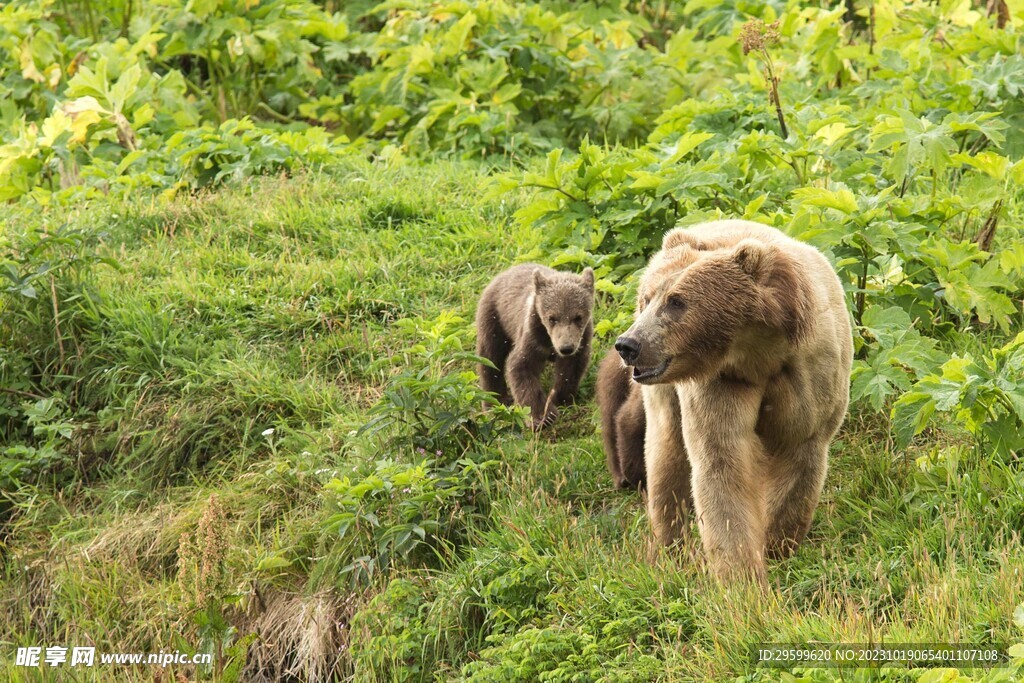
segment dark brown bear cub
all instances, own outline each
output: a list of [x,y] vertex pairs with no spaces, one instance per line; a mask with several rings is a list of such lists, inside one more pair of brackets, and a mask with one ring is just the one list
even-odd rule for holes
[[639,385],[631,380],[631,368],[624,365],[614,348],[608,354],[602,362],[598,371],[596,392],[601,415],[602,433],[608,468],[617,487],[638,489],[645,487],[644,439],[646,426],[642,393]]
[[[535,264],[522,264],[509,269],[498,275],[483,292],[476,313],[477,335],[477,354],[492,361],[495,368],[479,365],[482,388],[496,394],[504,404],[514,403],[531,408],[533,429],[538,429],[551,422],[558,414],[556,406],[565,404],[574,399],[589,363],[593,330],[594,274],[589,267],[579,276],[560,272]],[[545,364],[554,361],[554,382],[550,394],[545,394],[540,381]]]

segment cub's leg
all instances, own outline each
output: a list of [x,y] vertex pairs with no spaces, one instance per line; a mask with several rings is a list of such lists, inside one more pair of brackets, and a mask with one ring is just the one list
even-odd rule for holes
[[515,403],[530,408],[533,428],[539,429],[550,422],[558,415],[554,405],[549,403],[540,383],[540,378],[548,355],[526,344],[516,344],[509,356],[506,369],[506,377]]
[[766,545],[768,554],[773,557],[786,557],[793,553],[806,534],[811,524],[824,482],[827,470],[828,440],[812,439],[797,447],[790,452],[768,456],[764,482],[767,493],[767,516],[768,524]]
[[764,486],[761,476],[764,453],[759,437],[755,434],[762,389],[748,384],[715,379],[700,391],[698,401],[682,397],[684,432],[693,474],[694,505],[703,546],[713,572],[718,578],[751,577],[761,583],[765,581],[764,553],[766,537]]
[[489,359],[496,367],[492,368],[482,364],[477,365],[482,388],[486,391],[495,393],[503,404],[511,404],[511,397],[505,378],[505,366],[512,344],[501,325],[496,311],[490,301],[481,301],[476,317],[477,329],[476,355]]
[[602,428],[602,437],[608,468],[616,487],[621,488],[627,485],[621,470],[618,448],[618,437],[619,423],[618,416],[622,408],[610,398],[605,398],[600,404]]
[[665,546],[685,536],[687,527],[687,512],[691,490],[690,469],[682,434],[680,405],[674,385],[650,385],[642,387],[643,405],[646,422],[644,446],[648,496],[648,512],[656,539]]
[[[643,401],[637,393],[632,392],[619,410],[615,418],[615,452],[618,461],[617,466],[622,480],[619,486],[634,488],[645,486],[645,466],[644,445],[646,428]],[[689,499],[690,488],[688,473],[684,489]]]
[[554,378],[551,398],[553,405],[564,405],[574,400],[577,394],[580,383],[588,368],[591,354],[590,332],[589,327],[577,352],[571,356],[563,357],[556,357],[554,365]]

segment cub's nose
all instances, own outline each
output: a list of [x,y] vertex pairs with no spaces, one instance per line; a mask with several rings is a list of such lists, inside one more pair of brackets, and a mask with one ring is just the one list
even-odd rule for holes
[[573,345],[564,345],[559,347],[558,351],[561,355],[565,356],[570,355],[574,353],[576,349]]
[[624,336],[620,336],[616,341],[614,347],[624,362],[628,365],[634,365],[639,355],[641,346],[637,340]]

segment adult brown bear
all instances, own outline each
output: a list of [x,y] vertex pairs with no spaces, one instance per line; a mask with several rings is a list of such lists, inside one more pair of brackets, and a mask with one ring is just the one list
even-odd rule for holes
[[821,253],[771,227],[748,221],[715,221],[669,232],[640,280],[636,321],[614,346],[642,388],[646,424],[645,451],[649,514],[657,540],[668,545],[683,535],[690,491],[703,546],[713,572],[722,578],[743,574],[764,581],[764,554],[784,555],[794,550],[809,528],[826,476],[828,447],[847,413],[853,339],[841,282]]

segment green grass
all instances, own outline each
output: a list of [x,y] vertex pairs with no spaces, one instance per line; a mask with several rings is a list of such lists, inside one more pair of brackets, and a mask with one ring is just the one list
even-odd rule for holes
[[[452,540],[421,549],[363,583],[337,570],[352,561],[353,547],[327,531],[333,503],[324,486],[334,477],[364,477],[381,457],[409,460],[409,453],[356,433],[397,372],[418,357],[408,349],[420,340],[396,319],[433,320],[446,310],[471,321],[477,295],[496,272],[519,259],[538,258],[539,235],[511,221],[518,200],[485,198],[485,168],[452,164],[394,167],[355,164],[329,173],[266,180],[174,203],[101,203],[66,215],[16,216],[21,222],[65,220],[102,234],[101,252],[115,256],[120,267],[96,266],[86,278],[96,297],[67,304],[62,322],[66,358],[62,364],[45,305],[17,331],[33,349],[35,368],[69,404],[75,474],[6,491],[12,505],[0,533],[0,669],[9,680],[29,677],[12,665],[16,646],[94,644],[104,652],[199,648],[203,635],[189,608],[194,597],[177,579],[181,534],[194,532],[213,493],[226,509],[224,613],[235,629],[228,641],[256,632],[246,674],[316,680],[331,672],[360,681],[437,680],[779,680],[776,672],[753,672],[747,647],[758,641],[1020,642],[1024,636],[1012,616],[1024,593],[1024,471],[986,458],[962,433],[927,432],[908,451],[894,451],[887,416],[855,410],[834,446],[829,477],[811,534],[793,559],[771,563],[769,592],[718,586],[704,571],[696,540],[674,553],[654,549],[641,499],[613,489],[604,467],[590,372],[580,405],[566,411],[549,434],[497,439],[480,456],[495,461],[474,484],[474,505],[441,506]],[[805,680],[914,680],[921,673],[819,670]],[[612,319],[629,302],[602,294],[595,317]],[[153,668],[118,669],[127,680],[152,680]],[[79,670],[74,680],[102,680],[112,669]]]

